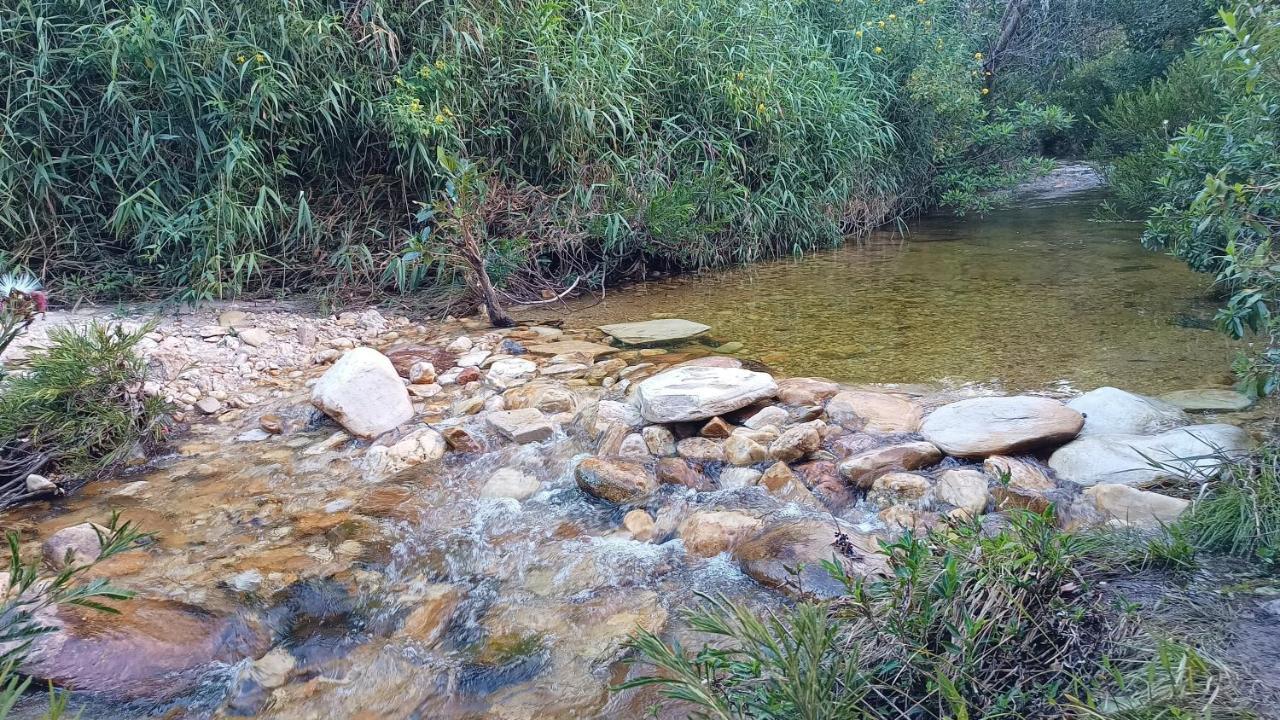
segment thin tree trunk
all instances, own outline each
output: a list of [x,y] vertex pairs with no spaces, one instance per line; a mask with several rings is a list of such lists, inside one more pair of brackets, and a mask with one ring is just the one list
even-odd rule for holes
[[490,281],[482,259],[475,268],[480,294],[491,322],[496,327],[504,328],[514,326],[515,322],[511,317],[502,307],[498,296]]
[[1030,0],[1009,0],[1001,21],[1001,31],[995,43],[991,46],[984,63],[984,71],[989,74],[985,76],[985,85],[989,88],[994,85],[995,78],[1002,56],[1006,51],[1016,34],[1030,4]]

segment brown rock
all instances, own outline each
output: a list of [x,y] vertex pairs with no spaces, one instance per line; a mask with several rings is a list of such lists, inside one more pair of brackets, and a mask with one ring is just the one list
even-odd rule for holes
[[721,439],[728,438],[733,431],[733,427],[721,417],[714,417],[705,424],[701,429],[699,434],[705,438]]
[[822,439],[818,429],[812,424],[804,424],[789,429],[782,433],[769,447],[770,456],[779,461],[788,462],[799,460],[820,448]]
[[[888,572],[887,558],[879,552],[876,537],[860,533],[851,527],[832,519],[781,522],[769,525],[750,536],[739,541],[733,553],[744,572],[764,586],[779,589],[794,595],[809,595],[824,598],[841,597],[847,592],[845,586],[830,575],[823,565],[823,561],[835,561],[851,577],[885,576]],[[798,577],[791,571],[796,568],[802,568]]]
[[746,435],[736,434],[727,439],[723,446],[723,451],[726,461],[735,466],[749,466],[769,459],[769,452],[767,448]]
[[983,469],[988,475],[1002,483],[1007,480],[1007,487],[1041,493],[1056,490],[1056,485],[1048,476],[1047,471],[1034,462],[1006,456],[994,455],[984,460]]
[[837,465],[832,461],[818,460],[796,465],[793,470],[800,479],[827,508],[838,509],[846,506],[854,499],[852,491],[846,482],[840,477]]
[[575,479],[577,484],[584,492],[614,504],[630,504],[644,499],[657,488],[657,482],[641,464],[631,462],[606,460],[598,458],[586,458],[575,469]]
[[954,506],[968,516],[977,516],[984,512],[989,499],[988,482],[986,475],[976,470],[968,468],[946,470],[940,474],[934,488],[934,496],[939,501]]
[[885,446],[854,455],[841,462],[839,466],[840,475],[856,486],[866,488],[871,486],[876,477],[894,470],[913,470],[929,466],[941,460],[942,454],[937,447],[928,442],[916,441]]
[[459,588],[446,584],[434,584],[425,590],[420,604],[406,616],[401,626],[401,633],[421,644],[429,647],[435,645],[444,634],[463,596]]
[[840,391],[836,383],[820,378],[789,378],[778,382],[778,397],[784,403],[790,405],[819,405]]
[[656,469],[656,475],[659,483],[681,485],[702,492],[710,491],[716,489],[713,481],[702,473],[695,469],[685,459],[668,457],[659,459]]
[[777,462],[766,470],[758,481],[759,485],[766,488],[771,494],[786,502],[793,502],[819,509],[823,508],[822,504],[808,489],[785,463]]
[[1010,486],[998,486],[991,490],[991,494],[995,501],[997,509],[1001,511],[1014,509],[1025,510],[1039,514],[1043,513],[1051,506],[1052,501],[1044,495],[1034,491],[1017,488]]
[[925,532],[934,526],[940,517],[936,513],[923,511],[903,504],[897,504],[884,509],[878,514],[878,518],[891,529],[899,531],[905,531],[909,530],[915,533]]
[[411,370],[415,363],[422,362],[430,363],[433,368],[448,368],[454,366],[456,359],[455,354],[439,347],[415,345],[390,349],[386,353],[398,375],[406,379],[411,378]]
[[681,440],[677,443],[677,452],[681,457],[700,462],[723,462],[725,458],[723,444],[712,439],[700,437],[694,437]]
[[284,432],[284,420],[278,414],[270,413],[260,417],[259,422],[260,428],[267,433],[276,434],[280,434]]
[[928,478],[917,474],[904,472],[890,472],[876,478],[872,484],[871,495],[873,499],[885,505],[916,502],[925,498],[929,491],[931,486]]
[[623,519],[623,526],[637,541],[646,542],[653,538],[655,527],[654,518],[642,509],[636,509],[627,513]]
[[469,367],[462,370],[457,376],[455,382],[459,385],[465,385],[472,382],[476,382],[481,380],[483,376],[480,370],[475,367]]
[[449,447],[458,452],[471,453],[484,451],[484,445],[467,431],[463,428],[459,426],[451,426],[440,431]]
[[59,570],[69,565],[87,565],[95,561],[99,556],[101,548],[99,533],[108,534],[107,528],[86,522],[62,528],[54,533],[43,543],[42,552],[45,562],[54,569]]
[[851,429],[880,433],[913,433],[919,429],[922,416],[921,408],[908,399],[893,394],[862,391],[843,391],[835,395],[827,402],[826,413],[830,421]]
[[735,511],[695,512],[681,523],[677,532],[684,544],[687,553],[697,557],[710,557],[732,550],[742,538],[755,532],[761,525],[761,520],[744,513]]

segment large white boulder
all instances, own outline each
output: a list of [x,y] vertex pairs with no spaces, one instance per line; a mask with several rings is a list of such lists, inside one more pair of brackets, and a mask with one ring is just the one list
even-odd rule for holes
[[1085,421],[1080,413],[1053,399],[1031,396],[972,398],[949,404],[937,409],[924,419],[920,431],[924,438],[949,455],[960,457],[984,457],[996,454],[1012,454],[1040,447],[1062,444],[1077,436]]
[[687,366],[671,369],[647,379],[637,385],[636,400],[643,418],[650,423],[665,423],[704,420],[740,409],[755,402],[775,396],[779,386],[769,374],[741,369]]
[[388,358],[372,348],[362,347],[348,351],[326,371],[312,389],[311,403],[341,424],[351,434],[365,438],[374,438],[412,419],[414,413],[407,389]]
[[1058,449],[1050,458],[1048,464],[1059,478],[1087,486],[1110,483],[1141,487],[1167,479],[1202,479],[1214,475],[1224,463],[1223,454],[1232,457],[1248,450],[1250,443],[1248,434],[1240,428],[1224,424],[1206,424],[1174,429],[1152,436],[1125,434],[1084,436]]
[[1107,434],[1154,434],[1189,424],[1190,420],[1180,408],[1164,401],[1131,393],[1112,387],[1101,387],[1084,394],[1068,402],[1067,406],[1085,415],[1085,422],[1081,436]]

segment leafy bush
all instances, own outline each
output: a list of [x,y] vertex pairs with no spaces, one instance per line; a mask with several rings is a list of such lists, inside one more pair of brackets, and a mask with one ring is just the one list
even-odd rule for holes
[[866,582],[847,579],[848,595],[833,603],[803,602],[791,610],[762,619],[752,611],[721,599],[704,598],[704,607],[686,615],[692,629],[713,636],[709,645],[691,653],[642,631],[633,639],[633,648],[660,672],[625,683],[624,688],[658,684],[665,696],[691,705],[698,717],[770,719],[1033,717],[1179,717],[1183,707],[1193,714],[1213,701],[1216,667],[1188,647],[1167,639],[1138,637],[1128,617],[1105,600],[1097,585],[1107,569],[1094,560],[1103,556],[1104,542],[1055,530],[1052,517],[1015,512],[1007,529],[985,533],[977,523],[936,530],[921,538],[908,534],[884,547],[893,574],[886,579]]
[[50,331],[51,347],[31,357],[27,371],[12,374],[0,381],[0,493],[0,508],[30,498],[25,482],[30,473],[40,473],[64,480],[64,488],[86,481],[124,460],[136,447],[156,441],[163,432],[164,403],[160,398],[147,396],[141,391],[147,369],[133,349],[151,327],[128,331],[95,323],[83,329],[64,327]]
[[183,290],[188,299],[323,286],[407,290],[455,288],[466,276],[446,261],[451,243],[428,209],[450,182],[437,158],[454,157],[482,169],[490,197],[507,204],[487,230],[482,259],[496,282],[516,294],[576,276],[594,283],[653,264],[693,267],[750,260],[837,243],[903,211],[932,206],[945,197],[962,204],[1027,166],[1019,162],[1045,127],[1063,127],[1065,116],[1031,106],[999,108],[983,95],[980,53],[991,40],[1002,3],[928,0],[771,3],[764,0],[686,0],[410,3],[376,0],[362,3],[168,0],[121,4],[104,0],[17,0],[0,8],[0,87],[8,101],[0,130],[11,150],[0,155],[0,238],[13,260],[46,269],[67,292],[103,295]]

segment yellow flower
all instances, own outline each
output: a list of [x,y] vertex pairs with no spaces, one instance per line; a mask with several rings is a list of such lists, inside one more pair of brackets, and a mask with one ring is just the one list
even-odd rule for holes
[[983,59],[984,57],[983,53],[981,52],[976,52],[974,55],[974,59],[979,61]]
[[859,38],[863,37],[863,32],[862,30],[858,30],[856,31],[855,32],[855,38]]
[[981,94],[985,96],[989,94],[990,90],[990,89],[985,87],[981,89]]
[[454,115],[450,108],[446,106],[442,108],[443,114],[448,117],[453,117]]
[[888,16],[888,20],[891,21],[896,20],[897,18],[896,14],[889,14]]
[[924,5],[926,2],[926,0],[916,0],[917,4],[920,5]]
[[931,28],[932,26],[932,20],[925,20],[923,25],[927,28]]
[[435,61],[434,66],[439,70],[443,70],[447,67],[444,61],[439,59]]
[[399,87],[403,87],[405,85],[405,81],[401,76],[396,76],[394,81],[395,85]]
[[420,101],[416,97],[409,103],[409,108],[410,112],[415,113],[421,112],[422,106]]
[[431,73],[431,68],[424,66],[420,69],[419,74],[421,78],[426,79],[430,77]]
[[883,28],[887,25],[886,24],[884,20],[877,22],[878,27]]
[[237,56],[237,62],[241,64],[245,63],[246,61],[246,57],[242,54],[241,54]]
[[265,55],[260,52],[255,54],[255,61],[260,64],[266,61]]
[[759,103],[757,107],[757,112],[761,114],[765,113],[766,111],[766,107],[763,103]]
[[436,124],[443,124],[445,121],[445,117],[441,114],[438,113],[435,117],[434,120]]
[[882,47],[878,46],[877,45],[874,49],[875,54],[879,54],[883,53],[883,51]]
[[739,83],[743,81],[745,76],[743,72],[739,71],[736,75],[736,79]]

